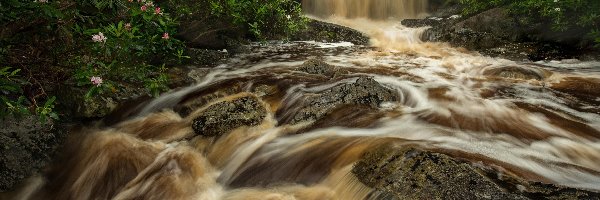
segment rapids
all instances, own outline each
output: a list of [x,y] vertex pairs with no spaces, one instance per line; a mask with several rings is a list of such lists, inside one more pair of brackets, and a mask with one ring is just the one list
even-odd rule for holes
[[[372,189],[359,182],[350,171],[353,165],[365,151],[386,143],[411,144],[446,152],[464,152],[465,159],[496,166],[530,180],[600,191],[600,88],[600,63],[573,60],[530,62],[520,62],[488,57],[443,43],[424,43],[417,38],[424,29],[412,29],[401,26],[397,19],[422,15],[427,5],[422,0],[384,1],[341,1],[306,0],[303,4],[307,12],[323,20],[355,28],[371,36],[372,46],[359,46],[348,43],[294,42],[274,42],[251,45],[252,53],[238,55],[216,68],[196,69],[197,73],[204,74],[195,85],[169,92],[156,99],[117,111],[121,113],[114,124],[83,128],[69,141],[65,155],[48,173],[33,179],[18,197],[26,199],[377,199]],[[235,90],[206,99],[206,105],[242,92],[251,92],[260,85],[277,86],[275,92],[261,98],[269,113],[259,126],[238,128],[218,138],[196,137],[190,125],[195,115],[181,116],[172,109],[192,99],[202,98],[224,88]],[[345,117],[343,121],[322,121],[291,124],[283,122],[283,116],[297,111],[297,106],[308,96],[344,83],[353,83],[360,76],[368,76],[397,93],[400,101],[382,103],[376,113],[363,114],[351,107],[335,110]],[[295,70],[297,66],[312,58],[320,59],[346,72],[331,79]]]

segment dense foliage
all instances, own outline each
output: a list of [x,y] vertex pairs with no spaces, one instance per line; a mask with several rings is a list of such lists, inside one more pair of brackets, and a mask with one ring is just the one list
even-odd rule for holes
[[[52,113],[54,99],[53,94],[47,94],[48,88],[55,91],[60,90],[59,85],[66,84],[87,89],[86,98],[93,98],[97,95],[109,95],[123,90],[126,85],[135,87],[144,86],[149,94],[157,95],[167,89],[168,76],[164,73],[168,67],[179,64],[187,58],[184,43],[175,37],[179,26],[179,21],[196,13],[207,13],[225,21],[224,24],[236,24],[249,32],[255,39],[264,39],[289,35],[300,29],[305,21],[301,14],[299,2],[291,0],[202,0],[198,1],[176,0],[153,1],[148,0],[7,0],[0,2],[0,63],[3,68],[0,85],[0,118],[9,113]],[[38,105],[37,101],[46,103]]]
[[58,119],[58,115],[54,111],[54,102],[56,98],[54,96],[49,98],[42,104],[38,105],[36,98],[32,98],[32,101],[28,107],[25,102],[28,101],[23,95],[22,84],[32,84],[22,79],[19,74],[20,70],[18,69],[12,69],[9,67],[4,67],[0,69],[0,118],[3,118],[9,115],[16,117],[20,117],[33,114],[37,114],[42,122],[46,122],[48,117],[55,119]]
[[509,8],[513,13],[526,18],[528,17],[534,20],[543,19],[548,21],[553,25],[553,29],[557,31],[562,31],[576,27],[584,28],[589,30],[589,35],[593,37],[597,43],[600,43],[600,1],[596,0],[459,0],[462,4],[466,5],[465,13],[470,14],[494,7],[505,6]]
[[212,13],[219,15],[232,17],[234,25],[235,24],[243,26],[247,29],[257,38],[262,39],[276,37],[279,35],[286,36],[294,33],[304,27],[305,19],[302,15],[300,3],[294,0],[210,0]]

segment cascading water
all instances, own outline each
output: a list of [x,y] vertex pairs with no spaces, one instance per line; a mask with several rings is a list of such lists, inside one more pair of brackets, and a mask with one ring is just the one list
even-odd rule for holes
[[[425,43],[417,39],[422,29],[408,29],[387,18],[414,17],[424,12],[426,1],[416,0],[382,1],[304,0],[304,7],[308,12],[325,20],[355,28],[371,36],[373,47],[356,46],[345,43],[331,44],[304,42],[252,46],[254,53],[240,55],[217,68],[200,70],[208,71],[196,85],[166,94],[159,98],[120,112],[132,114],[128,118],[108,127],[83,129],[69,142],[65,154],[49,172],[31,182],[17,198],[26,199],[378,199],[375,190],[363,184],[349,171],[364,153],[378,146],[391,143],[417,145],[444,152],[463,152],[464,159],[489,164],[526,179],[580,188],[600,190],[600,100],[596,95],[600,87],[600,63],[568,60],[548,62],[517,62],[487,57],[440,43]],[[251,105],[265,108],[264,118],[256,124],[233,129],[219,137],[196,136],[192,126],[201,114],[215,110],[213,106],[240,98],[259,99]],[[379,82],[386,89],[376,88],[366,93],[387,93],[379,105],[368,105],[373,101],[363,101],[361,93],[343,96],[337,94]],[[321,71],[312,71],[296,67],[313,57],[334,65]],[[196,104],[195,110],[183,112],[179,108]],[[323,113],[317,109],[331,109]],[[343,106],[333,108],[334,103]]]
[[358,18],[381,19],[387,20],[392,18],[401,19],[409,17],[413,18],[425,14],[427,11],[428,0],[302,0],[303,10],[307,13],[320,17],[325,17],[334,16],[348,18]]

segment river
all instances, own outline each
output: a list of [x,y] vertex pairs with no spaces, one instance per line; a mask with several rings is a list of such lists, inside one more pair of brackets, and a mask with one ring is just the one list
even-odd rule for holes
[[[67,158],[45,178],[37,177],[21,195],[22,199],[47,197],[51,199],[357,199],[377,198],[370,194],[375,190],[361,183],[351,172],[353,164],[368,150],[384,144],[415,145],[441,152],[461,152],[463,159],[495,166],[502,171],[529,180],[600,191],[600,97],[594,95],[600,91],[600,63],[593,61],[566,60],[556,61],[514,61],[490,57],[443,43],[421,42],[418,37],[424,29],[407,28],[400,25],[398,19],[426,16],[427,1],[411,0],[378,2],[364,1],[336,1],[308,0],[303,2],[305,10],[314,18],[350,27],[365,33],[371,38],[371,46],[355,45],[351,43],[293,42],[269,42],[250,45],[251,53],[240,54],[215,68],[198,69],[198,84],[170,92],[158,98],[124,111],[133,116],[108,127],[88,127],[82,129],[79,137],[69,143]],[[395,101],[383,101],[373,109],[349,104],[332,110],[324,117],[294,123],[294,117],[304,110],[311,98],[340,86],[359,82],[362,77],[369,77],[394,93]],[[257,97],[266,110],[266,116],[255,126],[237,128],[219,137],[197,137],[191,126],[195,118],[215,104],[248,95]],[[331,64],[336,69],[329,75],[306,73],[296,68],[312,58]],[[182,116],[172,110],[195,99],[204,99],[197,110]],[[268,88],[264,95],[256,95],[258,88]]]

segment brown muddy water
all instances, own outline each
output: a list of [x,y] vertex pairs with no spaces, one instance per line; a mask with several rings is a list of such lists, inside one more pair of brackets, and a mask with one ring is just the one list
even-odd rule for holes
[[[600,63],[574,60],[530,62],[518,62],[489,57],[441,43],[425,43],[418,39],[423,29],[404,28],[395,18],[422,15],[426,5],[419,0],[380,4],[369,1],[304,1],[306,11],[320,17],[336,15],[323,20],[355,28],[371,36],[372,46],[358,46],[350,43],[278,42],[251,45],[252,53],[238,55],[222,65],[212,69],[197,69],[191,73],[201,74],[196,85],[169,92],[156,99],[119,111],[122,115],[114,125],[83,128],[68,144],[65,156],[47,173],[32,180],[16,199],[319,199],[377,199],[372,189],[360,183],[351,172],[352,167],[366,151],[386,143],[418,145],[433,149],[465,152],[465,159],[473,161],[483,160],[529,180],[600,191]],[[309,97],[339,85],[356,82],[359,77],[370,77],[399,96],[395,101],[383,102],[373,109],[350,105],[335,109],[328,114],[334,117],[291,123]],[[217,102],[228,101],[245,95],[256,96],[266,109],[266,116],[255,126],[237,128],[219,137],[195,136],[191,121]],[[297,67],[309,59],[319,59],[336,67],[332,76],[300,72]],[[192,102],[199,106],[183,115],[178,114],[180,107]],[[406,16],[391,15],[399,10],[406,11]]]

